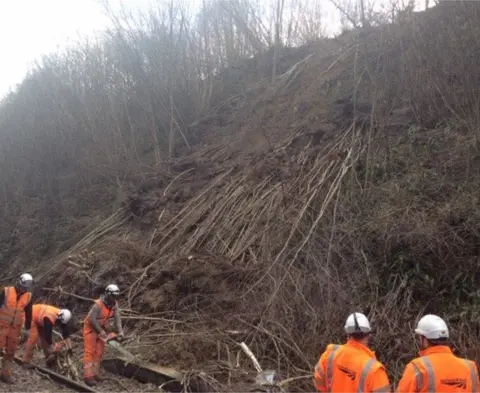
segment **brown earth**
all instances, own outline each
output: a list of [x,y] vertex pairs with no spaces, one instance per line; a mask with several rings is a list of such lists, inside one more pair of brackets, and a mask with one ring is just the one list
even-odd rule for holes
[[42,376],[38,373],[34,371],[24,371],[20,366],[15,366],[13,372],[13,376],[16,382],[12,385],[7,385],[0,382],[0,392],[40,392],[44,393],[65,392],[73,392],[76,390],[69,389],[50,380]]
[[[178,158],[168,172],[156,174],[134,189],[120,209],[113,215],[75,233],[75,240],[46,262],[31,267],[42,288],[38,298],[69,307],[82,316],[101,287],[113,280],[123,289],[122,307],[126,333],[138,335],[128,348],[146,360],[195,372],[203,371],[229,391],[239,382],[253,383],[253,367],[240,351],[237,343],[245,340],[265,368],[279,369],[283,377],[306,375],[305,379],[290,385],[290,390],[311,389],[310,376],[320,351],[330,342],[343,340],[341,326],[349,312],[356,310],[367,312],[376,328],[374,347],[395,381],[415,350],[411,337],[412,325],[420,313],[435,311],[451,323],[455,350],[464,355],[478,346],[478,302],[477,285],[480,237],[478,200],[480,172],[477,108],[478,78],[477,66],[479,6],[464,3],[457,7],[445,4],[392,26],[344,34],[337,38],[282,52],[280,77],[272,84],[268,81],[270,62],[261,58],[247,63],[243,69],[227,70],[218,77],[215,111],[192,124],[187,135],[192,151],[177,145]],[[25,268],[25,256],[19,256],[9,267],[9,275]]]
[[[13,375],[15,384],[7,385],[0,382],[0,392],[74,392],[76,390],[55,381],[48,375],[36,370],[26,370],[14,363]],[[143,391],[158,391],[157,387],[151,384],[141,383],[133,379],[111,374],[102,369],[102,382],[95,388],[99,391],[106,392],[117,392],[121,391],[128,392],[134,391],[136,392]],[[76,356],[73,357],[73,361],[78,371],[81,375],[82,367],[82,344],[79,337],[74,338],[74,347]],[[34,362],[40,366],[44,366],[44,358],[41,351],[36,351],[34,357]],[[56,372],[62,374],[62,370],[57,366],[53,366],[51,370]],[[16,354],[21,358],[22,349]],[[109,352],[107,349],[107,357]]]
[[[48,376],[44,375],[37,371],[25,370],[16,365],[13,371],[13,375],[15,379],[15,383],[11,385],[0,383],[0,392],[40,392],[45,393],[68,392],[76,392],[72,388],[68,388],[63,385],[51,380]],[[105,376],[105,380],[99,386],[99,391],[106,392],[129,392],[136,391],[158,391],[155,387],[133,381],[129,379],[116,376]]]

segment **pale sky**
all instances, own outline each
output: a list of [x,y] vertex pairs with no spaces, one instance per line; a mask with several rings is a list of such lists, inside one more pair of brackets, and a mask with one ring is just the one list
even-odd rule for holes
[[[0,98],[22,81],[34,60],[38,59],[44,54],[55,52],[74,42],[99,33],[111,24],[106,14],[100,0],[0,0],[0,46],[1,50],[0,81]],[[147,10],[156,0],[110,0],[109,2],[115,11],[119,11],[123,3],[131,10]],[[199,3],[199,0],[186,0],[190,3]]]
[[[39,58],[43,54],[54,52],[70,43],[105,29],[110,23],[104,13],[104,9],[97,0],[0,0],[0,46],[1,50],[0,81],[0,97],[22,80],[26,74],[32,61]],[[130,8],[148,8],[149,0],[124,0]],[[110,0],[111,5],[121,6],[120,0]]]

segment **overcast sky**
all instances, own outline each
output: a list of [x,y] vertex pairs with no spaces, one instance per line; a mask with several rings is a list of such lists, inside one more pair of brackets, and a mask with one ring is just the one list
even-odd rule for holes
[[[0,97],[4,96],[10,88],[21,82],[34,60],[39,58],[43,54],[54,52],[82,38],[96,34],[109,26],[110,22],[104,11],[100,0],[0,0],[0,45],[1,51],[0,82]],[[147,10],[154,0],[109,0],[114,9],[119,10],[123,2],[132,10]],[[195,6],[201,4],[201,0],[188,0],[189,3]],[[327,16],[330,21],[332,14],[330,9]]]
[[[2,56],[0,70],[0,96],[4,95],[10,87],[13,87],[23,79],[32,61],[45,54],[57,51],[58,49],[83,37],[94,34],[109,25],[109,20],[105,15],[102,7],[98,0],[0,0],[0,46]],[[139,8],[148,9],[149,0],[125,0],[130,8]],[[112,0],[112,4],[121,5],[120,0]]]

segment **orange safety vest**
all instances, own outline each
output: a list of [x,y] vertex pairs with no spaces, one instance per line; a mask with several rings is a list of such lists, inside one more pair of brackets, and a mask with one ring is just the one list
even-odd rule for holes
[[[111,309],[100,299],[95,300],[95,304],[100,308],[100,312],[98,316],[97,321],[102,328],[106,328],[105,327],[109,319],[111,319],[114,315],[115,307],[118,307],[118,302],[115,302],[115,304]],[[89,321],[90,315],[92,311],[93,306],[87,315],[84,320],[84,331],[88,333],[89,332],[93,332],[95,331]]]
[[56,307],[44,304],[36,304],[31,308],[33,308],[32,319],[37,326],[44,327],[44,320],[45,316],[54,326],[55,325],[60,309]]
[[478,372],[475,362],[455,356],[448,346],[439,345],[430,347],[420,352],[420,357],[413,360],[407,366],[397,389],[398,392],[457,392],[461,391],[468,392],[478,392],[479,385]]
[[375,353],[364,345],[354,340],[348,340],[345,345],[340,345],[328,344],[326,351],[322,355],[315,368],[315,384],[317,391],[330,393],[335,392],[391,392],[391,387],[383,365],[376,358]]
[[24,320],[24,311],[25,307],[29,304],[32,298],[31,292],[26,292],[20,295],[17,301],[17,292],[14,286],[10,287],[5,287],[5,298],[3,307],[0,308],[0,324],[5,325],[9,325],[13,327],[20,327]]

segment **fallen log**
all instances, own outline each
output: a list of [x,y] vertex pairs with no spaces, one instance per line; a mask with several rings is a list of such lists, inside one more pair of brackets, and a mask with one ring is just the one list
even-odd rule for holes
[[102,367],[109,372],[125,376],[125,377],[132,378],[144,383],[150,383],[160,387],[165,390],[176,393],[185,391],[186,390],[193,393],[209,393],[214,392],[213,387],[209,385],[206,381],[199,377],[192,376],[172,368],[160,366],[156,364],[142,361],[128,351],[120,344],[116,341],[107,342],[110,347],[115,349],[120,355],[108,357],[106,355],[102,361]]
[[187,374],[172,368],[164,367],[152,363],[118,357],[112,357],[102,359],[102,367],[109,372],[125,376],[129,378],[133,378],[143,383],[150,383],[160,387],[165,390],[170,392],[179,393],[186,390],[193,393],[210,393],[215,391],[203,379],[194,377],[187,377]]

